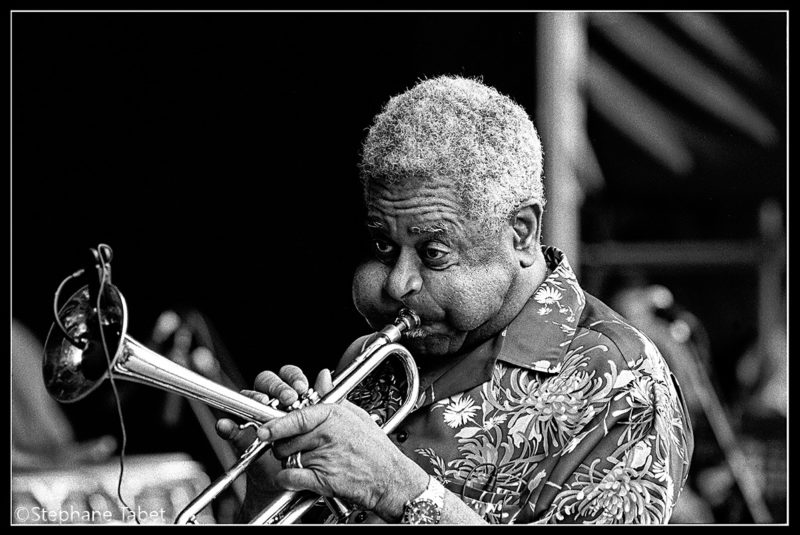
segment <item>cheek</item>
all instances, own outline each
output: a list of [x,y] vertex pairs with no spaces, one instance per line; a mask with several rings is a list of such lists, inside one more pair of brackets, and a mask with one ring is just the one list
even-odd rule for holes
[[379,262],[375,261],[369,261],[357,267],[353,279],[352,291],[353,301],[356,308],[362,315],[366,315],[378,308],[381,301],[383,282],[387,275],[387,267]]
[[460,331],[472,331],[497,314],[504,302],[505,297],[511,284],[511,274],[503,269],[476,269],[457,277],[453,277],[448,281],[444,281],[440,293],[445,299],[439,303],[447,312],[450,325]]

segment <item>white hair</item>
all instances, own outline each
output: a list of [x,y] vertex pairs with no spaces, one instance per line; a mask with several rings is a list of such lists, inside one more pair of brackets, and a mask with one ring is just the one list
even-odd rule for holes
[[524,109],[510,98],[476,80],[460,77],[442,76],[422,81],[409,90],[392,98],[375,118],[362,147],[360,174],[366,195],[372,182],[393,184],[437,178],[450,180],[469,218],[489,224],[506,221],[525,203],[534,200],[545,206],[542,178],[542,146],[534,125]]

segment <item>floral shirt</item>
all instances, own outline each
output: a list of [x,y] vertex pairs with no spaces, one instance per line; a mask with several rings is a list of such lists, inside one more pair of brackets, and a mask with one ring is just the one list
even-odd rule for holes
[[[611,309],[581,289],[564,255],[553,247],[543,248],[550,272],[521,312],[499,335],[479,346],[438,377],[421,383],[417,407],[390,436],[401,451],[430,473],[490,523],[637,523],[648,524],[667,523],[687,477],[694,440],[680,389],[655,344]],[[381,374],[351,393],[350,400],[362,406],[380,422],[397,407],[403,380],[389,365]]]

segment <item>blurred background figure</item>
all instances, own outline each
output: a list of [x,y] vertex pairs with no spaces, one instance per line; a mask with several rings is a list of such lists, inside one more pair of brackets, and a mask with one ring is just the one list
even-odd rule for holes
[[101,462],[107,460],[117,448],[117,441],[109,435],[83,442],[77,442],[71,424],[59,404],[47,393],[42,378],[43,345],[22,323],[12,319],[12,397],[11,401],[12,415],[12,470],[37,469],[70,466],[79,463]]

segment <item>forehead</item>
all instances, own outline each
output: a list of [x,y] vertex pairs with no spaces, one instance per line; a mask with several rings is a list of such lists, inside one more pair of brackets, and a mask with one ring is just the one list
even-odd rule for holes
[[398,227],[394,230],[403,230],[411,234],[454,232],[465,227],[467,222],[462,205],[452,185],[442,181],[416,181],[412,183],[395,184],[375,183],[368,186],[366,193],[367,227],[389,230],[388,226]]

